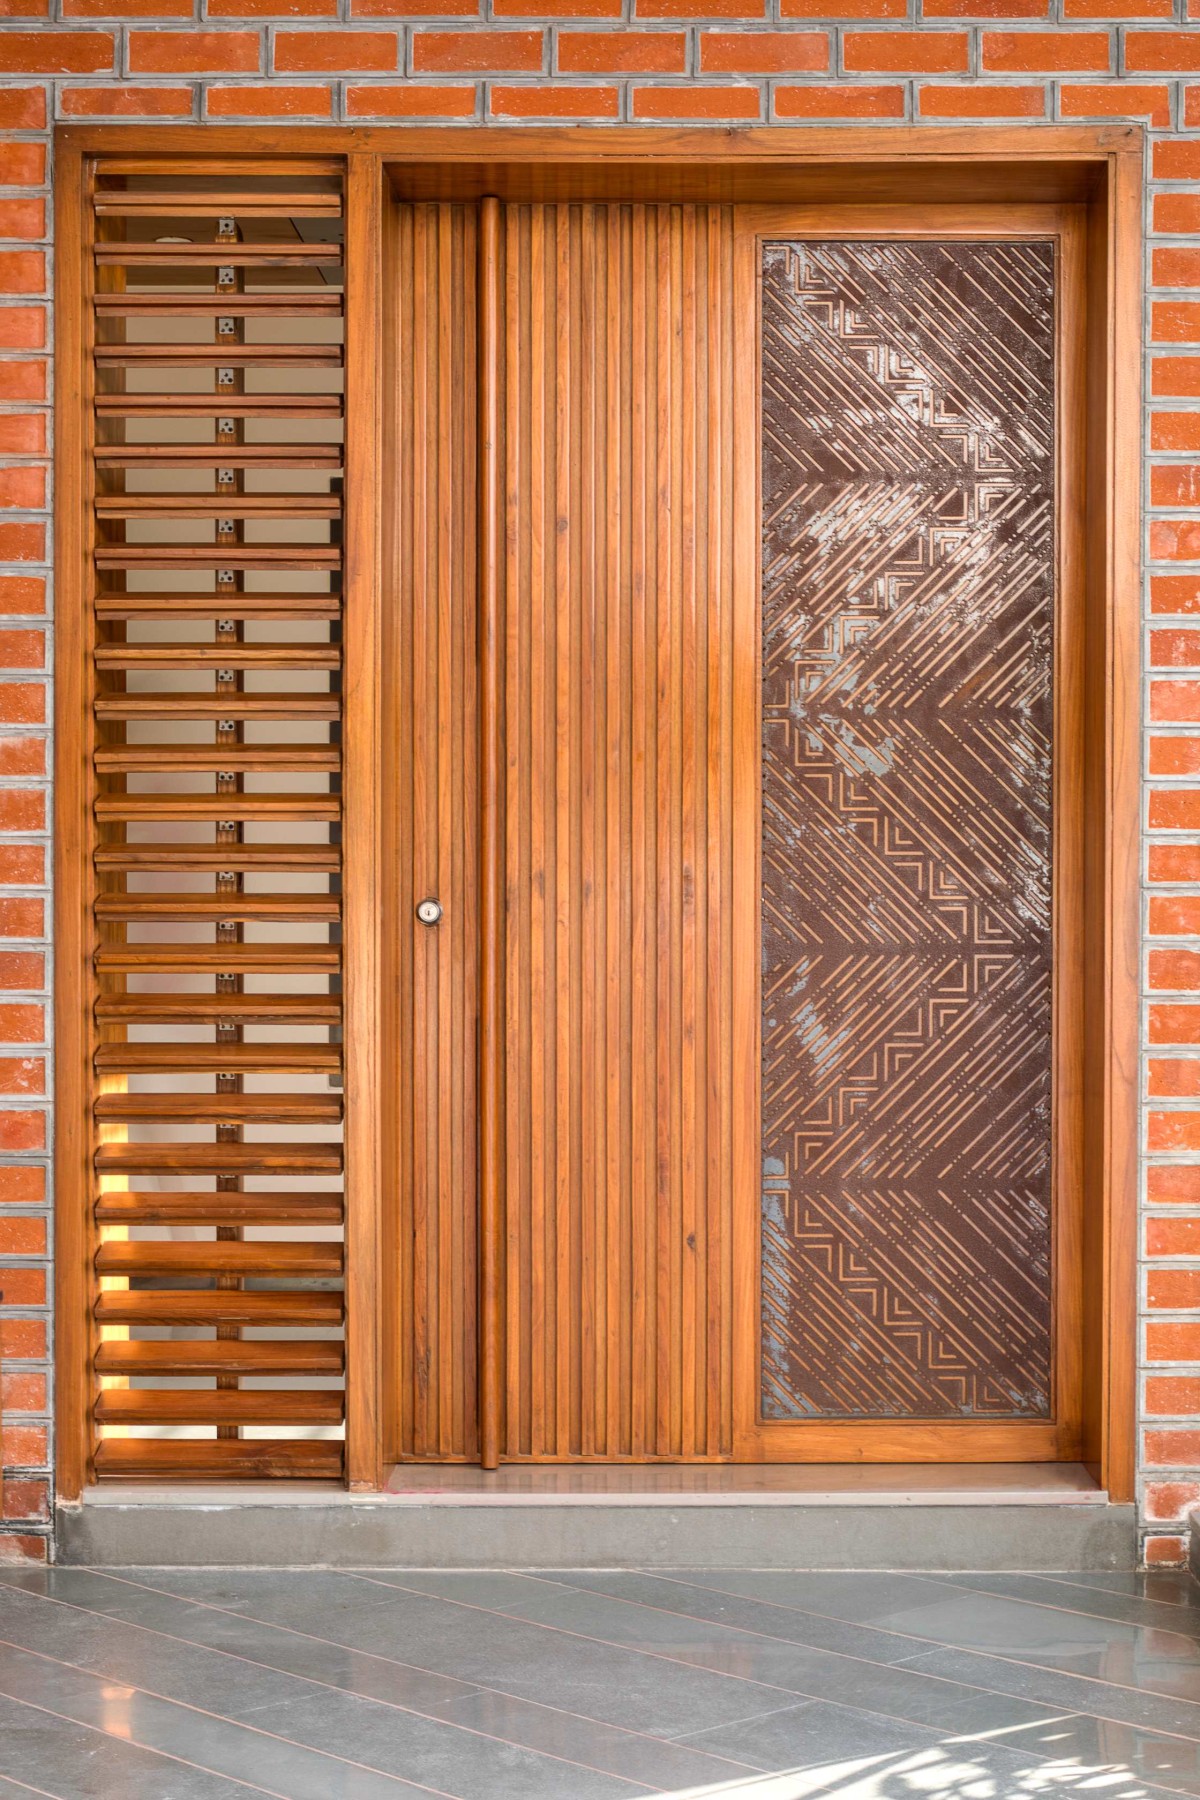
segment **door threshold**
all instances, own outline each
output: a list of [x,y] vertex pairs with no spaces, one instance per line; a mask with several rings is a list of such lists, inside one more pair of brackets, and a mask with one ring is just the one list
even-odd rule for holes
[[405,1463],[392,1466],[381,1492],[349,1492],[323,1482],[258,1482],[173,1484],[108,1482],[84,1492],[85,1506],[233,1505],[414,1506],[636,1506],[640,1507],[775,1506],[922,1506],[1105,1505],[1108,1497],[1081,1463],[806,1465],[764,1464],[505,1465],[493,1472],[469,1465]]
[[1104,1504],[1108,1498],[1082,1463],[912,1464],[632,1464],[548,1465],[508,1464],[492,1472],[474,1466],[406,1463],[392,1467],[385,1490],[390,1498],[411,1503],[580,1504],[690,1506],[921,1505]]

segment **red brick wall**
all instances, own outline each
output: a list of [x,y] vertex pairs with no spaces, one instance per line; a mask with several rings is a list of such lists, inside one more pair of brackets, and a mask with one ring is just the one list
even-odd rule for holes
[[47,182],[48,127],[56,120],[530,121],[780,123],[1139,120],[1149,125],[1147,360],[1147,962],[1141,1499],[1150,1561],[1178,1561],[1186,1507],[1200,1500],[1200,948],[1200,755],[1200,0],[840,0],[557,0],[493,0],[485,23],[483,1],[352,0],[127,0],[115,16],[104,0],[0,0],[0,714],[0,1346],[3,1352],[5,1505],[0,1554],[45,1554],[48,1458],[46,868],[47,367],[51,197]]

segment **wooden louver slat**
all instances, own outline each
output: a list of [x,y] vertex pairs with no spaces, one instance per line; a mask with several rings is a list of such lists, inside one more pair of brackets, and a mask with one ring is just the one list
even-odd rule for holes
[[336,241],[344,200],[341,165],[263,160],[252,175],[173,167],[168,178],[120,158],[98,159],[92,174],[93,311],[91,772],[94,849],[92,1065],[94,1475],[119,1479],[336,1478],[344,1474],[341,1022],[342,246]]

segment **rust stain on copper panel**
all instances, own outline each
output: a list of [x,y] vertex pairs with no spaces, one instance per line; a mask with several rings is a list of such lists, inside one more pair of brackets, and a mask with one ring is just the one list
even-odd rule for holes
[[1051,763],[1054,560],[1054,259],[1050,243],[770,243],[763,247],[763,1415],[767,1418],[1046,1418],[1051,1378]]

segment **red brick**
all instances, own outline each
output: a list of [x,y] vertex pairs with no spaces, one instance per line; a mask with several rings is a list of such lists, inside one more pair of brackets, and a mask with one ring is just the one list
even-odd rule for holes
[[844,66],[849,73],[967,73],[969,40],[966,32],[912,32],[892,31],[866,32],[850,31],[844,34],[843,45]]
[[[1146,1381],[1146,1411],[1148,1415],[1163,1417],[1186,1417],[1200,1412],[1200,1377],[1155,1375]],[[1176,1327],[1165,1325],[1151,1325],[1150,1331],[1172,1330]]]
[[877,19],[886,20],[907,17],[907,0],[782,0],[780,12],[782,18],[830,19]]
[[1189,86],[1185,89],[1184,110],[1184,117],[1183,121],[1185,128],[1190,128],[1200,125],[1200,87]]
[[1174,15],[1174,0],[1063,0],[1063,18],[1067,21],[1078,19],[1111,19],[1115,21],[1131,19],[1172,19]]
[[1200,829],[1200,790],[1156,790],[1151,793],[1149,803],[1149,824],[1151,829],[1166,830],[1187,830]]
[[45,660],[45,633],[41,630],[0,630],[0,668],[42,668]]
[[760,20],[766,16],[766,0],[635,0],[636,17],[640,20],[670,18],[700,19],[707,23],[715,19],[751,18]]
[[[6,734],[0,738],[0,776],[43,776],[45,772],[45,738],[12,738]],[[4,880],[5,876],[0,873],[0,880]]]
[[1194,450],[1200,451],[1200,412],[1163,412],[1151,414],[1151,450],[1176,452]]
[[[43,89],[33,87],[0,89],[0,129],[43,129],[47,122],[45,94]],[[42,146],[20,146],[23,148],[42,150]],[[6,151],[6,157],[17,147],[10,145]],[[13,185],[10,179],[6,184]]]
[[0,399],[9,402],[41,402],[47,398],[48,369],[44,360],[14,361],[0,362]]
[[1156,1058],[1151,1057],[1148,1067],[1148,1092],[1151,1098],[1200,1098],[1200,1057]]
[[193,109],[193,90],[188,87],[106,87],[67,88],[60,91],[60,102],[64,114],[69,117],[99,118],[115,116],[159,117],[190,117]]
[[0,1371],[0,1421],[4,1417],[19,1413],[42,1413],[46,1412],[47,1392],[46,1378],[43,1374],[33,1371]]
[[543,32],[538,30],[488,31],[442,31],[417,29],[412,42],[413,68],[418,73],[461,73],[540,72],[543,61]]
[[[15,1426],[0,1418],[0,1454],[6,1467],[35,1467],[44,1466],[47,1460],[47,1432],[45,1426]],[[0,1285],[4,1279],[4,1272],[0,1270]],[[0,1537],[0,1545],[10,1540]]]
[[7,938],[41,938],[44,934],[44,905],[40,898],[20,896],[0,896],[0,936]]
[[134,74],[221,73],[256,73],[260,70],[261,40],[257,32],[177,30],[151,31],[131,30],[128,35],[130,68]]
[[4,186],[36,186],[45,185],[47,178],[45,145],[17,141],[5,145]]
[[18,1370],[0,1371],[0,1418],[18,1413],[44,1413],[47,1409],[47,1383],[45,1375],[39,1371]]
[[1182,667],[1194,670],[1200,663],[1200,631],[1183,628],[1159,629],[1150,633],[1150,664],[1155,667]]
[[[1200,1043],[1200,1007],[1192,1005],[1156,1003],[1149,1007],[1149,1042],[1153,1045],[1188,1045]],[[1200,1194],[1200,1182],[1196,1188]]]
[[[481,14],[479,0],[351,0],[351,16],[356,19],[362,17],[423,18],[450,16],[464,16],[477,17]],[[543,17],[546,10],[543,5]]]
[[[1149,770],[1152,775],[1177,775],[1186,776],[1200,774],[1200,737],[1160,737],[1156,736],[1151,738],[1149,749]],[[1174,898],[1169,902],[1163,901],[1164,906],[1185,903]]]
[[36,455],[44,453],[46,446],[46,422],[41,414],[0,414],[0,453],[15,455]]
[[1147,1354],[1152,1362],[1200,1362],[1200,1321],[1150,1321],[1146,1329]]
[[758,89],[743,87],[704,87],[688,85],[676,87],[648,87],[635,90],[633,98],[634,118],[677,120],[704,119],[758,120],[762,114]]
[[1147,1566],[1162,1567],[1182,1567],[1186,1565],[1188,1553],[1187,1540],[1182,1537],[1153,1536],[1146,1539],[1143,1548],[1144,1560]]
[[207,0],[206,12],[209,18],[222,17],[300,18],[305,17],[336,18],[337,14],[337,0]]
[[544,85],[504,86],[496,84],[490,90],[490,108],[493,116],[524,118],[617,118],[619,111],[619,90],[610,86],[572,87],[548,87]]
[[[39,523],[24,521],[0,522],[0,560],[13,562],[30,561],[44,561],[46,553],[46,538],[45,527]],[[0,373],[4,369],[0,363]]]
[[0,293],[14,295],[42,293],[46,290],[45,256],[43,252],[30,250],[2,250],[0,254]]
[[[9,991],[38,989],[44,984],[44,959],[41,952],[0,950],[0,987]],[[5,790],[0,796],[0,802],[14,790]]]
[[36,1057],[0,1057],[0,1094],[36,1096],[44,1095],[46,1091],[44,1059]]
[[826,33],[794,31],[776,32],[705,32],[700,35],[700,68],[704,74],[731,73],[808,73],[826,70],[829,66],[829,41]]
[[0,0],[0,18],[49,18],[49,0]]
[[46,236],[46,218],[45,201],[38,199],[2,199],[0,203],[0,237],[7,239],[40,239]]
[[0,1319],[0,1356],[7,1358],[36,1359],[45,1357],[47,1348],[45,1325],[39,1320]]
[[0,724],[32,724],[45,722],[46,689],[39,684],[16,683],[0,681]]
[[1155,247],[1152,257],[1152,281],[1154,286],[1192,288],[1200,285],[1200,250],[1181,247]]
[[46,1232],[44,1219],[15,1216],[0,1216],[0,1256],[40,1256],[46,1254]]
[[45,823],[43,790],[0,789],[0,830],[25,832],[43,829]]
[[26,1206],[42,1204],[45,1199],[45,1170],[41,1165],[9,1163],[0,1167],[0,1204]]
[[1146,118],[1155,127],[1166,128],[1171,124],[1170,89],[1165,85],[1141,85],[1122,82],[1118,85],[1102,85],[1079,83],[1063,83],[1059,89],[1059,103],[1063,118]]
[[1175,193],[1155,195],[1152,211],[1152,228],[1157,231],[1190,234],[1200,231],[1200,195]]
[[299,86],[272,83],[264,86],[257,85],[215,86],[208,89],[206,96],[207,116],[211,118],[246,117],[259,118],[330,117],[332,112],[332,91],[328,86],[316,84]]
[[1157,301],[1152,304],[1151,341],[1162,343],[1200,343],[1200,302],[1169,301]]
[[114,67],[115,40],[113,32],[85,31],[42,30],[4,32],[3,65],[6,73],[26,73],[42,75],[77,74],[111,72]]
[[1200,465],[1193,464],[1152,465],[1150,491],[1152,505],[1193,507],[1200,506]]
[[1126,68],[1132,73],[1147,72],[1180,73],[1200,69],[1200,38],[1194,33],[1179,31],[1131,31],[1126,35]]
[[1200,988],[1200,950],[1150,950],[1150,985],[1157,994],[1175,994]]
[[[45,852],[41,845],[34,844],[0,843],[0,881],[29,885],[43,882],[45,875]],[[22,774],[27,771],[15,771]]]
[[801,118],[903,119],[905,112],[905,90],[901,85],[878,86],[826,84],[778,86],[774,94],[775,116],[780,119]]
[[[552,10],[555,18],[587,17],[609,19],[619,19],[622,15],[622,0],[554,0]],[[547,11],[546,0],[493,0],[493,16],[498,19],[515,18],[545,18]]]
[[33,1002],[2,1002],[0,1006],[0,1042],[11,1044],[24,1043],[40,1043],[46,1040],[44,1008]]
[[42,467],[26,466],[0,468],[0,507],[37,509],[45,504],[46,471]]
[[1160,1154],[1193,1152],[1200,1149],[1200,1114],[1180,1112],[1150,1113],[1147,1125],[1147,1147],[1149,1152]]
[[1,1498],[3,1503],[2,1516],[7,1521],[41,1522],[48,1519],[50,1511],[48,1482],[31,1479],[9,1479],[4,1482]]
[[[43,1269],[31,1267],[0,1267],[0,1304],[12,1307],[31,1307],[45,1305],[47,1296],[46,1275]],[[17,1351],[8,1354],[22,1354]]]
[[1157,574],[1151,577],[1151,609],[1155,614],[1186,613],[1200,611],[1200,574],[1170,575]]
[[[1158,180],[1169,181],[1200,179],[1200,142],[1193,140],[1156,141],[1152,147],[1152,167],[1153,177]],[[1190,89],[1193,94],[1200,90]]]
[[1174,1311],[1190,1310],[1200,1306],[1200,1269],[1163,1268],[1150,1268],[1147,1274],[1147,1304],[1154,1309]]
[[44,348],[46,341],[46,308],[39,306],[1,306],[0,311],[0,350],[27,350]]
[[34,1562],[40,1564],[48,1562],[48,1538],[44,1536],[12,1535],[0,1535],[0,1560],[9,1563]]
[[[83,17],[122,20],[132,18],[191,18],[194,10],[190,0],[62,0],[63,17]],[[210,0],[209,11],[213,8]]]
[[923,0],[921,11],[923,18],[1047,18],[1049,14],[1049,0]]
[[1200,1218],[1175,1217],[1149,1218],[1146,1222],[1146,1255],[1153,1257],[1200,1257]]
[[350,72],[395,73],[399,68],[399,37],[394,31],[350,31],[342,28],[335,31],[279,31],[275,39],[274,69],[279,72],[336,74]]
[[1187,1466],[1200,1462],[1200,1429],[1159,1429],[1148,1430],[1145,1434],[1145,1452],[1147,1464],[1171,1467]]
[[350,117],[470,117],[475,113],[476,95],[474,85],[429,85],[405,84],[390,87],[372,86],[352,86],[347,89],[346,110]]
[[0,575],[0,614],[40,614],[45,612],[45,581],[43,577],[23,575]]
[[[1183,519],[1151,519],[1149,534],[1149,553],[1153,560],[1193,561],[1200,559],[1200,522]],[[1200,372],[1200,358],[1195,365]]]
[[1110,69],[1111,49],[1108,34],[1100,32],[986,32],[982,33],[982,67],[985,72],[999,73],[1046,72],[1106,72]]
[[923,86],[920,90],[918,111],[923,118],[956,118],[961,117],[994,118],[1016,117],[1041,118],[1045,116],[1045,90],[1039,86],[1000,86],[944,84]]
[[619,31],[578,32],[564,31],[559,34],[557,60],[559,71],[568,74],[612,73],[683,73],[686,68],[687,40],[685,33],[663,31],[633,34]]

